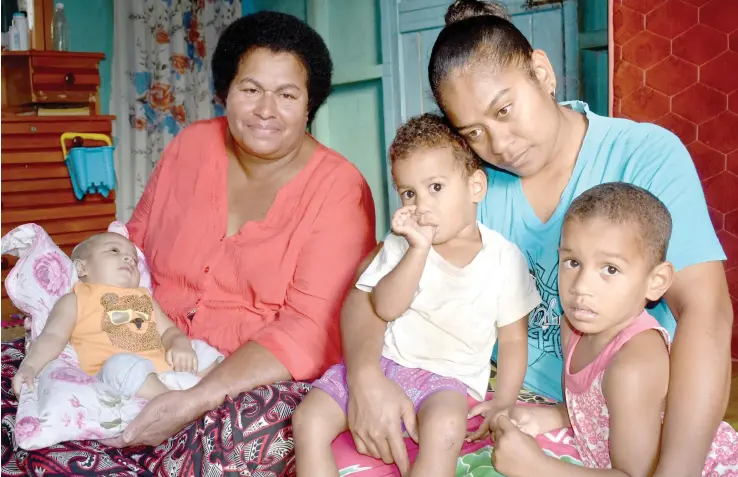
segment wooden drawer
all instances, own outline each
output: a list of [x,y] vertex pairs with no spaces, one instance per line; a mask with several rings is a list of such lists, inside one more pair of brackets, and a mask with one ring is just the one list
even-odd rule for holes
[[3,87],[3,107],[15,108],[41,104],[91,104],[95,106],[92,114],[96,113],[97,95],[100,83],[99,64],[104,58],[104,54],[32,50],[21,52],[3,52],[2,66],[5,85]]
[[100,80],[98,68],[99,59],[92,57],[67,57],[57,58],[45,56],[31,58],[31,79],[32,95],[35,103],[67,103],[94,102]]

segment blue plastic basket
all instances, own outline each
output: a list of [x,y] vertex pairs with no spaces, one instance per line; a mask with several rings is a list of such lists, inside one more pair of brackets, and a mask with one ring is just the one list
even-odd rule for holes
[[[79,133],[64,133],[61,137],[62,148],[66,158],[65,163],[68,168],[75,196],[80,201],[86,194],[99,193],[106,197],[116,188],[116,180],[113,156],[114,147],[111,142],[109,137],[101,134]],[[106,142],[109,146],[91,147],[74,147],[67,153],[65,141],[77,137],[85,139],[97,140]]]

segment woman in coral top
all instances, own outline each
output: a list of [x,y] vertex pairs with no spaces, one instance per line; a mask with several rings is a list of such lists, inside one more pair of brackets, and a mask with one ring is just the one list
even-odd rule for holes
[[[290,416],[310,386],[301,382],[316,378],[340,359],[339,310],[360,261],[376,245],[374,207],[369,187],[358,170],[342,156],[317,142],[305,131],[331,90],[332,64],[327,47],[317,33],[297,18],[274,12],[261,12],[238,19],[222,33],[212,60],[215,92],[226,108],[225,117],[198,122],[186,128],[167,146],[128,225],[132,241],[144,251],[151,271],[155,297],[169,317],[193,339],[204,340],[227,356],[224,362],[193,389],[166,393],[152,400],[116,442],[107,442],[121,450],[84,447],[108,473],[160,475],[222,475],[232,471],[281,476],[294,470],[290,423]],[[51,462],[49,453],[70,452],[70,448],[45,449],[42,466]],[[32,466],[35,453],[31,453],[27,467]],[[140,448],[138,443],[158,447]]]

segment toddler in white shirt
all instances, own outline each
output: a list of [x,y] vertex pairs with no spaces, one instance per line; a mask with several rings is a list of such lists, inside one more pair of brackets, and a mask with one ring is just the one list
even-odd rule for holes
[[[420,451],[409,475],[429,477],[454,475],[458,454],[465,438],[467,416],[481,415],[486,419],[473,438],[487,437],[497,416],[514,405],[527,368],[527,315],[541,300],[525,259],[516,245],[477,222],[477,205],[486,194],[487,180],[478,158],[441,116],[425,114],[407,121],[399,130],[389,152],[393,177],[403,205],[393,216],[390,232],[381,250],[355,285],[370,294],[376,314],[388,322],[381,361],[386,376],[400,385],[415,406],[418,417]],[[347,428],[348,393],[345,366],[338,363],[317,380],[296,413],[293,421],[298,476],[338,476],[338,472],[331,452],[331,442]],[[490,374],[490,360],[495,343],[499,340],[497,389],[494,401],[484,401]],[[467,394],[481,402],[469,412]]]

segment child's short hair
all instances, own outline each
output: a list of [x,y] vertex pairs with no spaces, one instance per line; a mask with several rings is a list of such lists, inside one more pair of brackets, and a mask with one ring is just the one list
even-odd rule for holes
[[394,140],[389,150],[389,156],[392,164],[399,160],[405,159],[412,153],[419,149],[450,148],[455,158],[462,167],[465,173],[470,175],[482,168],[481,160],[471,149],[464,139],[458,134],[454,130],[445,118],[436,114],[426,113],[410,119],[398,129]]
[[672,221],[670,213],[666,207],[655,195],[640,187],[622,182],[613,182],[598,185],[586,191],[575,199],[571,204],[566,214],[564,221],[576,220],[584,221],[596,218],[604,218],[613,224],[621,224],[636,225],[639,229],[636,234],[639,244],[649,260],[654,266],[666,260],[666,254],[672,230]]
[[74,248],[70,257],[72,261],[81,260],[87,259],[92,245],[94,241],[98,238],[100,234],[95,234],[88,237],[80,243]]

